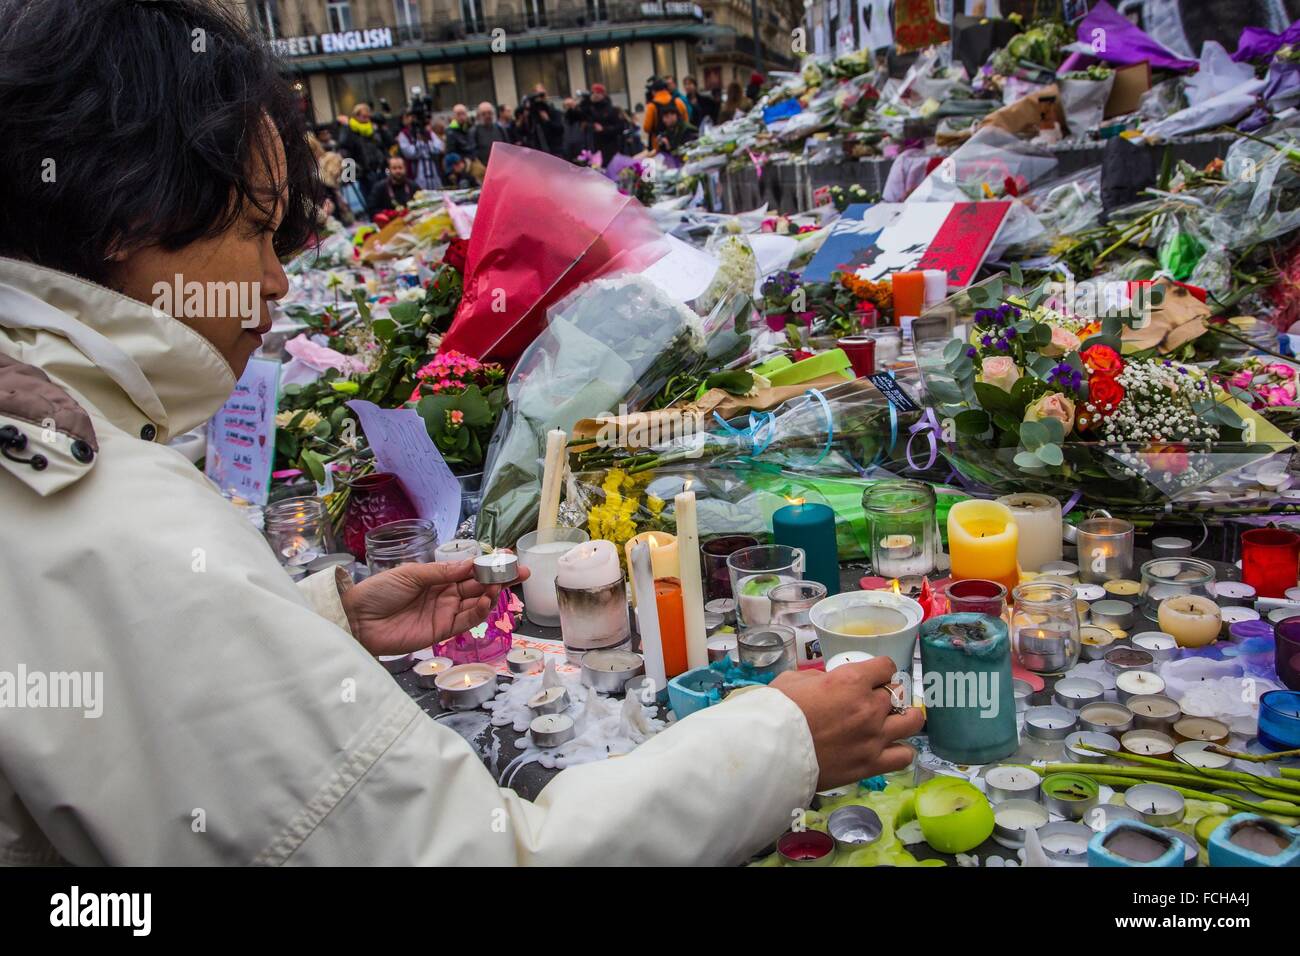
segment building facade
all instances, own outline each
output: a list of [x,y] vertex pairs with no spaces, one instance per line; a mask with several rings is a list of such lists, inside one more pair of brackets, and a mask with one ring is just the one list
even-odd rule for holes
[[[272,44],[294,76],[312,119],[325,123],[363,101],[399,110],[416,95],[428,95],[436,112],[446,112],[456,103],[516,104],[540,83],[554,99],[603,83],[612,101],[625,108],[643,100],[646,82],[655,75],[695,75],[704,88],[724,87],[735,78],[744,85],[758,60],[751,37],[752,0],[350,0],[246,0],[247,17]],[[765,47],[762,61],[766,67],[789,66],[790,14],[765,11],[759,17]]]

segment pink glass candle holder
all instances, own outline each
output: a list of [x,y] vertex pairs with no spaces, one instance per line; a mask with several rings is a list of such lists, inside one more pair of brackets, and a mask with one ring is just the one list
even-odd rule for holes
[[1282,598],[1288,589],[1296,586],[1298,573],[1300,569],[1300,534],[1289,530],[1277,528],[1255,528],[1242,533],[1242,581],[1255,588],[1259,597]]
[[366,562],[366,533],[377,526],[405,519],[412,519],[420,517],[401,481],[394,473],[372,473],[350,482],[351,494],[343,530],[344,546],[360,562]]

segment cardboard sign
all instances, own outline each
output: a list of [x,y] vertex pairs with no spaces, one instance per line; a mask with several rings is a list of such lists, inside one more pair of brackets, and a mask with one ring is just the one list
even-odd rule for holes
[[268,499],[275,443],[275,421],[278,399],[278,383],[281,365],[278,361],[254,357],[249,362],[227,402],[208,422],[205,473],[224,493],[232,493],[257,505],[265,505]]
[[1115,116],[1134,112],[1138,107],[1141,96],[1151,88],[1151,68],[1149,62],[1144,61],[1130,66],[1116,68],[1113,86],[1104,110],[1103,118],[1108,119]]

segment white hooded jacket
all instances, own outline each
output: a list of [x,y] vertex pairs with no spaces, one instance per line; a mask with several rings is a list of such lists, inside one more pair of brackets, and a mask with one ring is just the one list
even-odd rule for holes
[[[498,786],[466,741],[429,718],[349,634],[332,573],[293,585],[261,537],[166,440],[205,421],[229,395],[236,377],[212,345],[178,321],[90,282],[21,262],[0,258],[0,440],[0,584],[0,864],[720,864],[741,861],[777,836],[811,799],[818,771],[809,730],[799,708],[777,690],[763,689],[691,716],[622,758],[563,770],[532,803]],[[63,708],[52,689],[74,671],[102,681],[101,699]]]

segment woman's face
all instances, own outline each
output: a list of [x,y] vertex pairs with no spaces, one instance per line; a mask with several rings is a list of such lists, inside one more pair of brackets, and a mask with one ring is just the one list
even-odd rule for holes
[[239,377],[272,323],[272,303],[288,292],[288,281],[273,245],[274,233],[284,215],[285,193],[275,196],[274,207],[270,207],[275,183],[284,183],[286,169],[283,148],[278,135],[272,133],[274,174],[263,168],[254,181],[271,214],[247,203],[234,223],[221,234],[199,240],[173,252],[155,245],[115,256],[108,275],[108,284],[123,294],[170,314],[210,341]]

